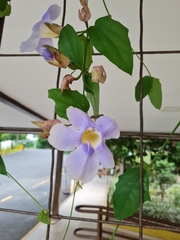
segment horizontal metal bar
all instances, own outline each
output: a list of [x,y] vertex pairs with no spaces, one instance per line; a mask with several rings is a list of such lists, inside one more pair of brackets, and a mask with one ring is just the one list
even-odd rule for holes
[[0,57],[43,57],[39,54],[0,54]]
[[[175,134],[161,133],[156,133],[152,132],[152,133],[147,132],[147,134],[145,131],[144,135],[144,139],[165,139],[169,138],[171,140],[176,141],[180,141],[180,134]],[[6,132],[25,133],[31,133],[38,134],[42,132],[42,130],[38,128],[31,128],[7,127],[0,127],[0,132]],[[139,139],[139,132],[130,132],[122,131],[121,133],[121,137],[129,137]]]
[[[143,134],[143,138],[146,139],[165,139],[169,138],[171,140],[176,141],[180,141],[180,134],[174,134],[166,133],[150,132],[144,132]],[[134,132],[122,131],[121,133],[121,137],[129,137],[138,139],[140,137],[140,133],[138,132]]]
[[[145,55],[158,54],[180,54],[180,50],[163,50],[161,51],[143,51],[144,56]],[[42,55],[38,54],[0,54],[0,57],[39,57]],[[100,56],[103,54],[97,53],[93,53],[94,56]],[[140,54],[140,53],[138,50],[137,52],[133,52],[133,54]]]
[[36,134],[40,134],[42,131],[42,129],[38,128],[27,128],[11,127],[0,127],[0,132],[10,133],[14,132],[12,133],[27,133]]
[[[76,217],[72,217],[61,215],[50,215],[50,218],[61,220],[62,219],[68,220],[70,219],[76,221],[90,222],[97,223],[113,224],[117,225],[130,226],[137,227],[140,225],[138,224],[130,223],[126,222],[112,221],[100,220],[88,218]],[[37,216],[40,214],[36,212],[25,211],[21,210],[10,209],[0,208],[0,212],[13,213],[19,214],[23,214]],[[143,225],[143,228],[155,229],[160,230],[164,230],[180,232],[180,228],[176,227],[170,228],[171,227],[153,226]]]

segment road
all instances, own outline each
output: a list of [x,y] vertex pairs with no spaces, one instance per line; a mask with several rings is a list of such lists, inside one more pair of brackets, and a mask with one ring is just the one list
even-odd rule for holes
[[[4,156],[3,157],[4,162],[6,166],[6,170],[30,192],[39,202],[47,210],[48,199],[49,185],[49,179],[51,160],[51,150],[37,149],[39,150],[24,150],[20,152]],[[40,209],[26,193],[12,180],[5,176],[0,175],[0,208],[9,208],[28,211],[33,211],[40,212]],[[18,214],[0,212],[0,240],[19,240],[36,225],[37,221],[37,217]],[[62,192],[67,190],[69,186],[70,181],[64,172],[62,175],[62,182],[60,198],[60,203],[69,195],[64,195]]]

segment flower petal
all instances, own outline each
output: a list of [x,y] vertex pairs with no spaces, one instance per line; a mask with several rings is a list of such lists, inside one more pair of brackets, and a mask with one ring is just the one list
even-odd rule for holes
[[101,117],[96,120],[97,130],[101,132],[104,139],[117,138],[119,138],[120,134],[120,130],[118,125],[117,124],[114,120],[114,119],[111,118],[106,116],[103,116]]
[[70,106],[67,110],[67,115],[69,120],[74,128],[79,129],[82,131],[83,131],[88,128],[93,127],[91,128],[96,128],[96,124],[93,121],[86,113],[81,110],[77,108],[71,107]]
[[41,55],[42,55],[41,51],[42,45],[48,45],[52,46],[53,42],[52,39],[44,38],[40,39],[40,40],[37,47],[34,49]]
[[20,46],[20,52],[31,52],[35,50],[35,49],[38,45],[40,36],[38,35],[40,34],[36,34],[32,33],[31,37],[25,41],[22,42]]
[[59,150],[64,151],[70,151],[74,149],[79,145],[81,144],[81,136],[80,132],[76,130],[71,127],[63,126],[65,125],[61,123],[57,123],[52,127],[50,131],[50,135],[48,138],[49,143],[54,147]]
[[87,144],[82,144],[75,149],[75,150],[70,153],[66,160],[66,168],[68,176],[76,181],[81,181],[84,183],[86,183],[92,180],[95,176],[98,170],[98,165],[99,167],[98,160],[94,154],[94,150]]
[[105,143],[101,143],[95,150],[95,154],[97,157],[100,163],[106,168],[113,168],[114,166],[114,161],[113,156],[111,152],[107,146],[106,147]]
[[43,14],[42,20],[47,20],[49,19],[53,21],[59,17],[61,9],[57,4],[54,4],[50,6],[44,15]]

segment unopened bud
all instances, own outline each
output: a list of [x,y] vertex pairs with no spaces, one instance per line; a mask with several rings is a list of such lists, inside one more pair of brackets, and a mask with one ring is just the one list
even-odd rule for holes
[[66,68],[70,63],[70,62],[69,58],[64,55],[57,49],[51,46],[47,45],[43,45],[43,47],[41,49],[41,53],[44,59],[50,64],[56,66],[60,68]]
[[61,86],[61,93],[65,90],[63,89],[71,90],[71,88],[69,86],[70,83],[71,85],[74,79],[72,75],[68,74],[69,75],[65,75],[62,81]]
[[94,66],[92,70],[92,82],[97,82],[104,83],[106,79],[106,75],[107,76],[105,71],[103,67],[104,66]]

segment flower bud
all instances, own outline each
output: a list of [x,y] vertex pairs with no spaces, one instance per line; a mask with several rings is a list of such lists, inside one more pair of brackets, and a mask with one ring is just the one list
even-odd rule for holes
[[65,90],[63,89],[71,90],[71,88],[69,86],[70,83],[71,85],[74,79],[72,75],[68,74],[69,75],[65,75],[62,81],[61,86],[61,93]]
[[106,73],[103,67],[104,66],[94,66],[92,70],[92,82],[97,82],[104,83],[106,79]]
[[43,45],[43,47],[41,49],[41,53],[44,59],[50,64],[56,66],[60,68],[66,68],[70,63],[70,62],[69,58],[64,55],[57,49],[51,46],[47,45]]
[[79,10],[78,14],[80,21],[86,22],[89,21],[90,17],[91,19],[91,14],[90,10],[88,6],[88,0],[80,0],[80,2],[83,7],[81,10]]

